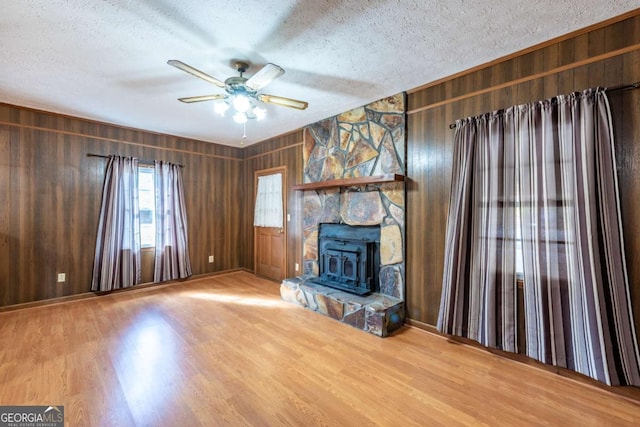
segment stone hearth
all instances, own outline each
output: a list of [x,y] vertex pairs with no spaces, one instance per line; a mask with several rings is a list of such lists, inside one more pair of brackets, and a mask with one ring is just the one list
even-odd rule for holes
[[375,335],[385,337],[403,325],[405,318],[405,308],[402,300],[378,293],[365,296],[359,296],[310,282],[315,277],[308,275],[295,278],[286,279],[282,282],[280,292],[283,300],[294,303]]

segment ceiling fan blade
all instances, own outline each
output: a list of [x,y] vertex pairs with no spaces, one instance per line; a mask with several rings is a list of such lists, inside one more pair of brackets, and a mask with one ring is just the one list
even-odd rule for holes
[[251,89],[256,91],[264,87],[277,78],[281,76],[286,71],[277,65],[269,63],[263,67],[256,73],[245,82],[245,85]]
[[228,98],[228,94],[216,94],[214,95],[206,95],[189,97],[179,98],[178,100],[185,103],[190,103],[215,100]]
[[304,101],[297,100],[278,96],[263,94],[257,95],[257,99],[263,102],[296,109],[303,110],[308,107],[308,103]]
[[178,60],[168,60],[167,64],[186,72],[194,76],[204,80],[222,88],[226,87],[225,83],[201,71],[182,62]]

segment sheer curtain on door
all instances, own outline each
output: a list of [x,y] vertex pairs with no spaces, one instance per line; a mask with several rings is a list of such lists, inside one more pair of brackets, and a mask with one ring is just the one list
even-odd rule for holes
[[254,214],[254,226],[263,227],[268,227],[283,228],[283,210],[282,187],[282,173],[276,173],[257,177],[258,181],[255,207]]

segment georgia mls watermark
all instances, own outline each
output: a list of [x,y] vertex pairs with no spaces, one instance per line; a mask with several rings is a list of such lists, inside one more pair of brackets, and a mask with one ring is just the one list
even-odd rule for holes
[[64,406],[0,406],[0,427],[64,427]]

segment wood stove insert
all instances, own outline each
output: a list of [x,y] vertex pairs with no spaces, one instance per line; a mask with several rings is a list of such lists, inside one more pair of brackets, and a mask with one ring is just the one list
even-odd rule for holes
[[346,224],[320,223],[318,237],[319,265],[319,276],[313,282],[359,295],[366,295],[379,290],[378,275],[380,263],[380,226],[351,226]]

